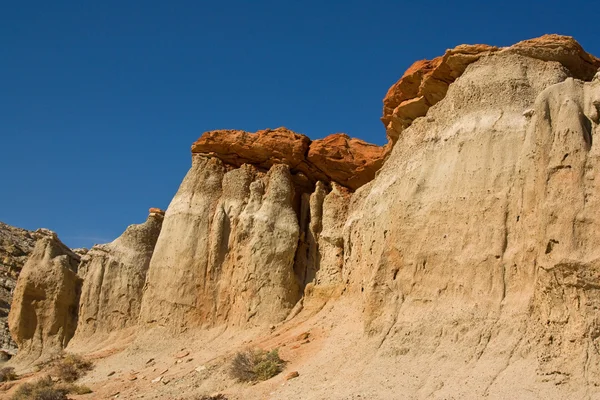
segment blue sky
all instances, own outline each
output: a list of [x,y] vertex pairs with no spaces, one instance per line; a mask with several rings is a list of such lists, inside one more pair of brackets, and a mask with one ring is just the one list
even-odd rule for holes
[[0,8],[0,221],[30,229],[45,227],[56,231],[66,244],[76,247],[113,240],[130,224],[144,221],[149,207],[166,208],[190,164],[189,145],[206,130],[232,128],[252,131],[284,126],[315,139],[339,131],[381,145],[386,140],[380,119],[383,95],[413,61],[442,54],[445,49],[464,43],[484,43],[502,46],[550,32],[572,35],[591,53],[600,55],[597,27],[587,16],[596,12],[591,1],[416,2],[386,1],[58,1],[5,1]]

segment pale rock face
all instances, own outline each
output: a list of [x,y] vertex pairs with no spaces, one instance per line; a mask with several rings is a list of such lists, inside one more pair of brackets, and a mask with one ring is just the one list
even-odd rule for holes
[[318,251],[319,255],[318,268],[315,279],[315,284],[323,287],[330,286],[336,286],[342,284],[342,275],[344,256],[343,231],[347,216],[348,207],[352,193],[339,185],[333,184],[332,189],[323,200],[322,209],[322,216],[320,219],[321,228],[318,237]]
[[84,279],[83,283],[78,313],[79,319],[76,333],[70,346],[85,345],[89,344],[93,336],[98,340],[121,329],[137,324],[141,303],[142,293],[150,261],[161,227],[163,218],[162,214],[152,209],[147,221],[142,224],[129,226],[122,235],[111,243],[94,246],[81,260],[78,273]]
[[299,288],[294,275],[293,267],[299,232],[297,217],[294,208],[294,189],[288,167],[274,164],[266,175],[248,164],[234,170],[217,159],[195,154],[191,168],[166,212],[162,230],[151,261],[142,303],[141,318],[142,323],[156,323],[176,329],[197,326],[211,326],[222,323],[232,326],[243,326],[281,322],[300,297]]
[[38,240],[33,251],[22,269],[15,288],[9,318],[10,333],[20,349],[16,358],[22,362],[32,362],[38,359],[49,357],[61,351],[67,344],[74,334],[77,322],[77,306],[81,289],[81,280],[76,274],[79,256],[72,252],[54,234]]
[[52,233],[46,230],[41,230],[34,232],[8,225],[0,222],[0,350],[6,351],[12,354],[16,353],[17,347],[10,335],[8,324],[8,315],[13,293],[17,279],[28,257],[34,249],[36,241],[41,237]]
[[[517,397],[527,397],[532,386],[549,398],[579,397],[597,382],[598,349],[594,342],[600,331],[596,310],[599,231],[596,203],[597,148],[591,144],[597,128],[598,83],[584,83],[568,77],[570,72],[558,62],[544,61],[507,52],[486,55],[467,67],[463,75],[450,85],[446,97],[402,133],[378,176],[354,194],[345,227],[343,279],[350,281],[349,291],[362,296],[367,334],[378,338],[381,355],[402,354],[405,365],[413,365],[417,382],[405,382],[421,387],[420,396],[470,398],[486,396],[500,397],[509,380]],[[459,380],[461,385],[442,384]]]

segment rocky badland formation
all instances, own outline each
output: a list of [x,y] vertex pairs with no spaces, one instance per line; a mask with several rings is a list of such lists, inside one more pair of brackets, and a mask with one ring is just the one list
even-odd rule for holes
[[[90,386],[107,396],[117,391],[122,398],[176,398],[219,391],[231,398],[321,399],[460,398],[598,398],[600,394],[600,186],[600,153],[594,137],[600,132],[600,62],[570,37],[548,35],[503,48],[480,45],[460,46],[433,60],[416,62],[390,90],[384,100],[383,122],[390,142],[383,148],[338,134],[314,141],[284,128],[257,132],[215,131],[205,133],[192,147],[192,166],[165,213],[152,208],[146,223],[129,227],[119,239],[76,255],[51,234],[27,245],[21,257],[29,255],[15,286],[9,318],[10,331],[20,349],[12,363],[23,368],[64,349],[97,357],[99,367],[88,379]],[[225,373],[234,352],[252,346],[279,349],[295,379],[287,382],[280,376],[254,386],[237,383]]]

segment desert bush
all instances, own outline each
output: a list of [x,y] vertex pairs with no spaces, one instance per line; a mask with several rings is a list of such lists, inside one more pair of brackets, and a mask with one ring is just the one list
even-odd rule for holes
[[11,381],[17,379],[17,375],[13,367],[5,367],[1,369],[0,370],[0,382],[1,382]]
[[91,393],[90,389],[84,386],[70,384],[58,383],[54,382],[49,376],[32,383],[25,383],[18,387],[11,400],[67,400],[67,394],[84,394]]
[[90,362],[75,354],[67,354],[64,358],[60,360],[55,364],[53,369],[56,376],[65,382],[73,382],[80,378],[93,368],[93,364]]
[[232,362],[230,373],[232,377],[239,381],[246,382],[264,381],[269,379],[276,375],[282,371],[285,363],[279,356],[277,348],[269,352],[257,349],[237,353]]
[[203,395],[194,397],[193,400],[228,400],[227,397],[223,394],[217,394],[215,395]]
[[63,388],[56,388],[54,382],[48,377],[40,380],[34,383],[25,383],[20,386],[13,395],[12,400],[66,400],[68,391]]

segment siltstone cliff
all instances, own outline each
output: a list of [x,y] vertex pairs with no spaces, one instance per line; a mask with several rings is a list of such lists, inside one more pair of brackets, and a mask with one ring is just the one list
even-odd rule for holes
[[[38,241],[17,281],[9,318],[11,332],[19,347],[17,362],[32,362],[62,350],[100,348],[121,332],[142,337],[144,332],[168,332],[175,337],[194,331],[250,332],[257,328],[275,332],[269,341],[297,326],[321,332],[323,345],[309,357],[296,360],[307,386],[279,385],[267,389],[274,399],[315,399],[336,393],[337,398],[348,398],[363,390],[373,398],[390,398],[390,392],[404,398],[594,398],[600,395],[600,324],[599,320],[600,238],[599,156],[595,137],[600,131],[600,60],[588,54],[571,37],[548,35],[503,48],[482,45],[460,46],[433,60],[416,62],[390,90],[384,100],[383,120],[390,143],[383,148],[338,134],[314,141],[284,128],[249,133],[241,131],[207,131],[192,147],[192,165],[165,213],[152,212],[144,224],[131,227],[112,243],[95,247],[82,257],[70,251],[53,235]],[[207,377],[203,387],[241,393],[246,398],[260,398],[260,388],[249,389]]]

